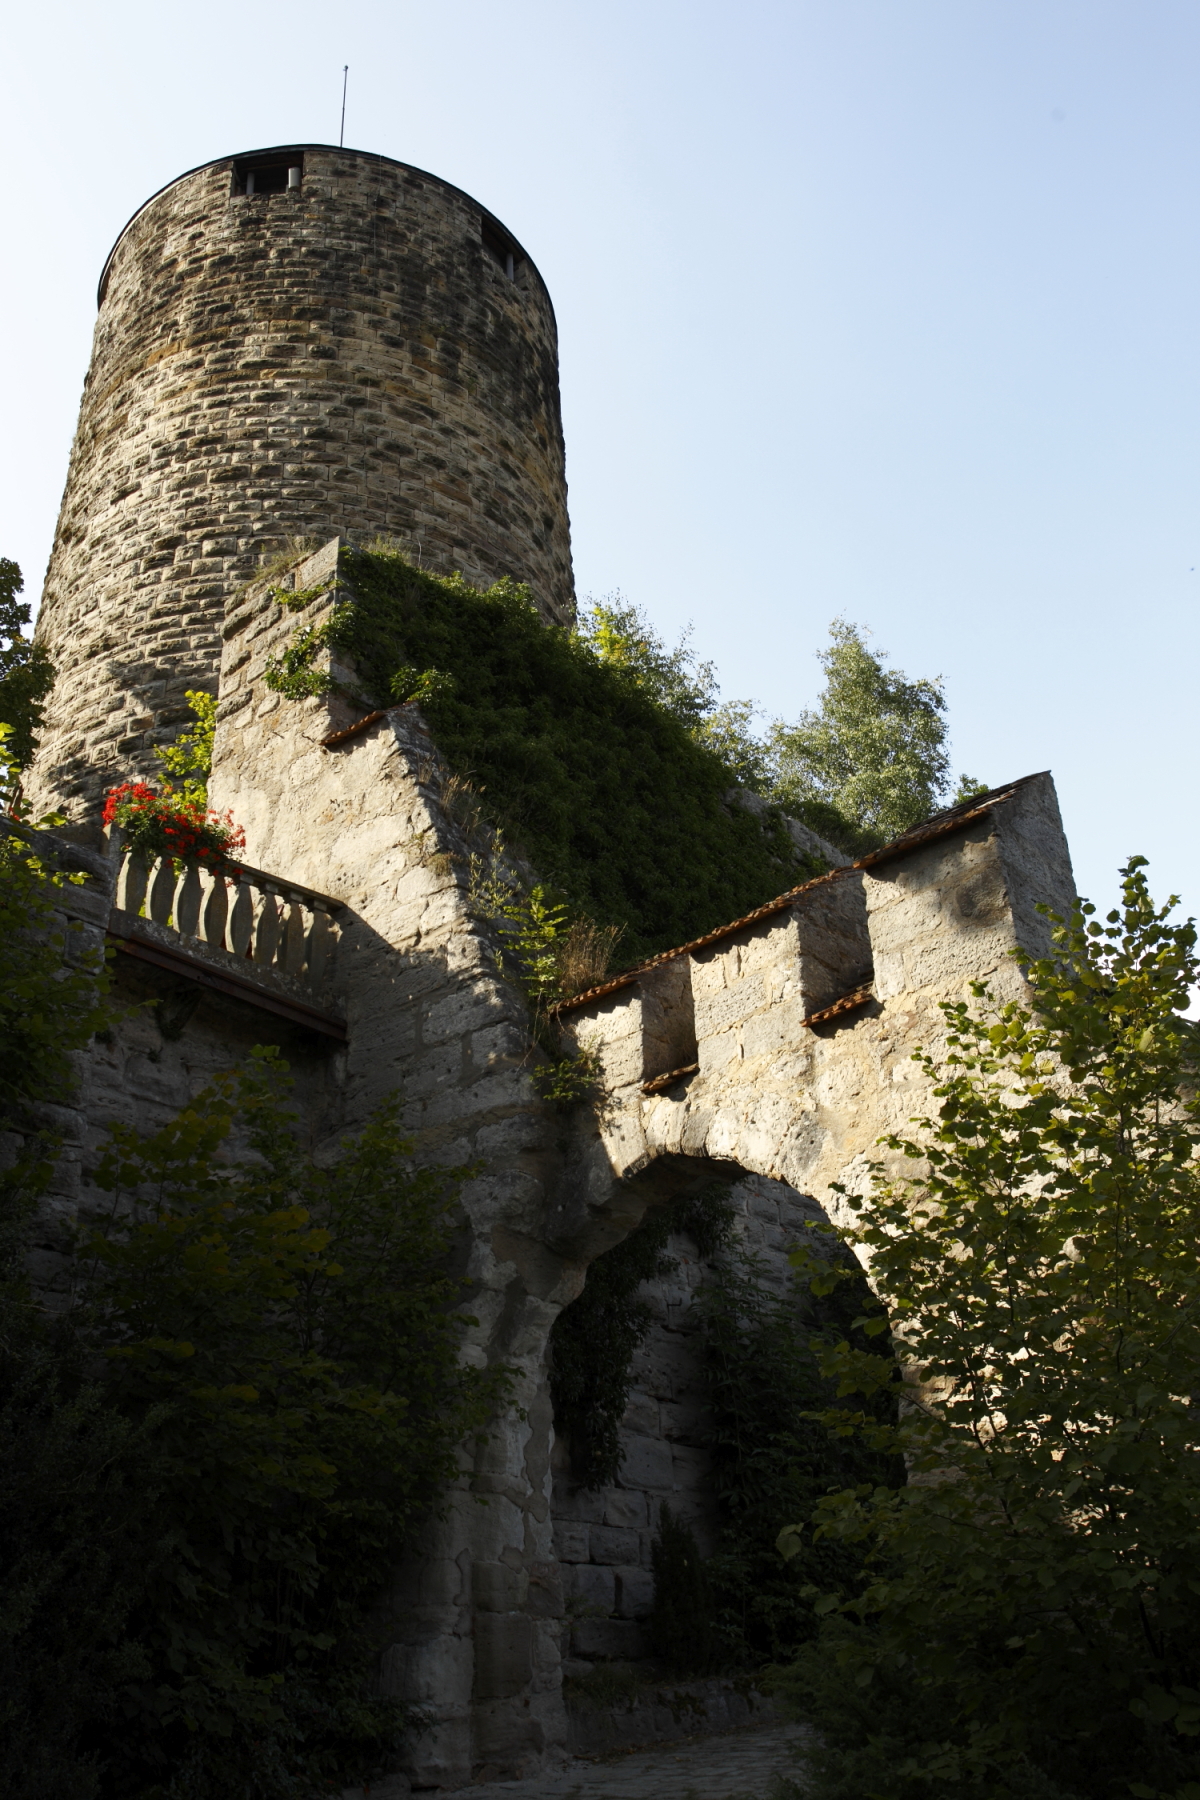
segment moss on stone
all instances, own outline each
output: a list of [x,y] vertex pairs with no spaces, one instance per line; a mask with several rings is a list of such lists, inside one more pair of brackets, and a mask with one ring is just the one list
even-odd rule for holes
[[392,680],[399,668],[434,670],[449,678],[423,707],[442,754],[483,792],[485,808],[548,881],[597,922],[624,926],[618,957],[626,965],[690,939],[745,913],[824,866],[798,860],[778,812],[761,819],[724,799],[732,780],[724,764],[621,670],[604,664],[569,631],[543,624],[524,587],[507,579],[483,593],[461,580],[422,573],[394,550],[343,551],[342,572],[353,598],[336,629],[336,642],[352,658],[374,704],[393,705]]

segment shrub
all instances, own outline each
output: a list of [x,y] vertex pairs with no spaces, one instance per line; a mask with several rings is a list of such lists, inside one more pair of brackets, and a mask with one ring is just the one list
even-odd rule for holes
[[0,720],[10,728],[9,750],[19,770],[28,766],[33,756],[44,715],[44,703],[55,680],[55,671],[44,648],[25,637],[23,629],[30,622],[31,606],[17,601],[24,584],[19,566],[10,559],[0,557]]
[[405,1721],[401,1707],[372,1697],[377,1649],[368,1621],[387,1571],[451,1478],[463,1434],[482,1427],[504,1379],[460,1366],[460,1285],[444,1273],[450,1208],[462,1171],[415,1171],[389,1108],[320,1167],[300,1148],[275,1054],[259,1050],[247,1070],[218,1079],[171,1124],[150,1136],[116,1126],[94,1177],[110,1209],[85,1246],[77,1331],[122,1419],[150,1421],[159,1482],[145,1592],[131,1614],[130,1633],[147,1660],[146,1676],[124,1695],[124,1719],[98,1736],[116,1794],[169,1778],[187,1795],[297,1794],[304,1780],[369,1775],[383,1767]]
[[[716,1550],[706,1566],[722,1666],[748,1668],[789,1660],[817,1631],[812,1585],[852,1592],[862,1587],[863,1557],[857,1546],[804,1534],[791,1561],[784,1563],[775,1548],[782,1521],[809,1516],[824,1495],[849,1483],[898,1487],[904,1480],[903,1463],[854,1438],[834,1438],[813,1414],[836,1400],[836,1385],[822,1376],[812,1345],[814,1332],[846,1331],[861,1349],[872,1345],[852,1324],[871,1296],[856,1266],[846,1263],[847,1280],[828,1294],[815,1296],[800,1282],[783,1293],[771,1292],[759,1259],[728,1248],[713,1262],[695,1303],[707,1401],[704,1439],[710,1451],[719,1527]],[[895,1420],[895,1399],[885,1387],[870,1402],[880,1420]]]
[[[871,1576],[861,1593],[829,1592],[817,1602],[828,1624],[793,1676],[794,1701],[818,1721],[826,1747],[818,1792],[848,1795],[838,1759],[852,1753],[857,1791],[917,1800],[1047,1794],[1189,1800],[1200,1791],[1200,1422],[1193,1403],[1200,1352],[1200,1110],[1196,1027],[1183,1017],[1198,973],[1193,923],[1173,924],[1150,900],[1140,857],[1123,870],[1123,904],[1099,923],[1089,902],[1055,926],[1054,954],[1030,966],[1031,1003],[996,1005],[980,983],[972,1000],[946,1005],[947,1049],[941,1064],[918,1052],[940,1103],[917,1137],[885,1140],[917,1165],[911,1180],[878,1181],[850,1239],[870,1253],[873,1285],[889,1309],[909,1367],[908,1403],[894,1425],[845,1406],[827,1413],[832,1428],[907,1459],[913,1480],[898,1492],[862,1484],[821,1500],[814,1515],[823,1541],[860,1547]],[[822,1366],[844,1394],[870,1396],[891,1383],[890,1365],[844,1340],[827,1344]],[[863,1317],[868,1334],[887,1328],[884,1313]],[[826,1268],[813,1285],[837,1286],[839,1271]]]

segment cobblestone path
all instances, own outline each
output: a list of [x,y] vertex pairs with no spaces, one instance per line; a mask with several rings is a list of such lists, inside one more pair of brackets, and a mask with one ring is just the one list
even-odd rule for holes
[[488,1783],[465,1788],[455,1800],[588,1800],[772,1800],[778,1778],[796,1777],[799,1766],[796,1753],[808,1736],[803,1727],[776,1724],[718,1736],[677,1741],[597,1760],[574,1759],[562,1770],[519,1781]]

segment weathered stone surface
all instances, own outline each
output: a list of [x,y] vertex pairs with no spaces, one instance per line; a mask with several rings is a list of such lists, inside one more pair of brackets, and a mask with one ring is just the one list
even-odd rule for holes
[[[618,1749],[738,1730],[773,1719],[777,1714],[771,1699],[742,1683],[719,1677],[698,1680],[649,1680],[627,1703],[601,1706],[588,1698],[585,1680],[569,1703],[570,1746],[577,1755],[597,1756]],[[630,1794],[650,1800],[673,1800],[686,1794],[690,1782],[675,1786],[680,1773],[678,1757],[645,1771],[642,1782],[630,1783]],[[767,1794],[769,1784],[756,1782],[757,1769],[748,1755],[739,1781],[732,1784],[741,1793]],[[696,1761],[706,1797],[710,1791],[710,1762]],[[620,1780],[620,1765],[605,1764],[609,1781]],[[711,1742],[703,1747],[711,1757],[722,1747]]]
[[571,1629],[571,1646],[575,1655],[588,1660],[615,1661],[637,1661],[644,1655],[647,1648],[642,1628],[630,1619],[579,1619]]
[[589,1608],[596,1609],[606,1615],[611,1614],[615,1606],[615,1575],[611,1567],[589,1564],[574,1565],[571,1569],[571,1593],[576,1602]]
[[505,1699],[524,1692],[532,1676],[533,1627],[529,1617],[520,1613],[490,1614],[482,1611],[476,1615],[474,1636],[475,1694],[479,1700]]
[[[120,236],[106,271],[95,343],[37,631],[59,670],[58,692],[28,791],[33,815],[59,803],[80,823],[94,816],[103,785],[156,771],[153,746],[174,737],[186,717],[185,689],[216,690],[225,603],[267,552],[308,534],[393,535],[429,570],[462,572],[484,586],[504,574],[529,582],[547,619],[569,619],[573,602],[553,308],[534,263],[475,200],[436,177],[383,157],[311,146],[297,151],[303,183],[293,192],[241,194],[229,156],[179,178],[147,203]],[[495,244],[514,252],[510,279]]]
[[652,1575],[646,1570],[636,1566],[617,1567],[615,1572],[616,1594],[615,1608],[620,1617],[642,1619],[648,1617],[652,1609],[654,1594],[654,1583]]

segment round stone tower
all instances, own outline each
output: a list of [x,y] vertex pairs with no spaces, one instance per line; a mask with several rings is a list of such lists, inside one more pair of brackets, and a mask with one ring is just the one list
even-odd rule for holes
[[351,150],[305,144],[228,157],[183,174],[148,201],[122,231],[102,273],[93,353],[37,629],[58,671],[37,759],[26,785],[30,808],[62,807],[77,827],[92,824],[103,788],[130,775],[162,773],[152,751],[186,719],[185,689],[216,689],[224,604],[272,552],[298,540],[398,538],[425,569],[461,572],[483,586],[506,574],[527,582],[547,622],[568,622],[574,609],[553,306],[536,268],[506,227],[458,188],[409,165]]

